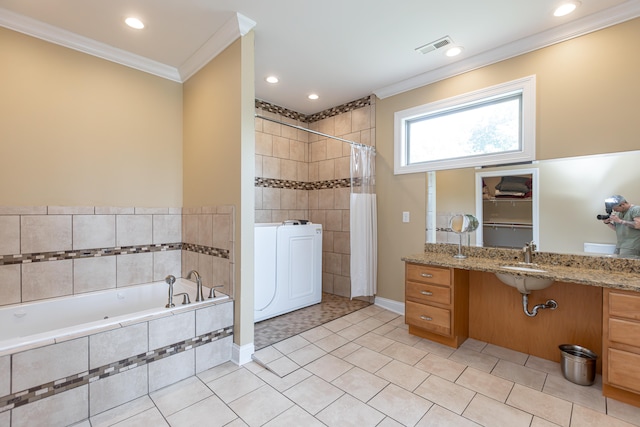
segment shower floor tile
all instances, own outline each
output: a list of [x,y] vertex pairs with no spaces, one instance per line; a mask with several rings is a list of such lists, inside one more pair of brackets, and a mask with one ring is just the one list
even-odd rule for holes
[[254,344],[256,351],[336,319],[349,314],[366,307],[371,306],[369,302],[348,298],[326,293],[323,293],[321,303],[304,308],[269,319],[256,323],[254,329]]

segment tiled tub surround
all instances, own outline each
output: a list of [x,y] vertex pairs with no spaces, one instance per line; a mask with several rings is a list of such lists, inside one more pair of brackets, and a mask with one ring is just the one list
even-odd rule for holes
[[191,270],[195,270],[200,273],[204,285],[210,287],[215,286],[217,290],[233,298],[234,294],[235,273],[235,260],[234,255],[235,241],[235,207],[228,205],[221,206],[188,208],[182,208],[182,270],[184,277]]
[[[255,187],[256,223],[280,222],[287,219],[306,219],[323,225],[323,292],[350,297],[350,205],[350,160],[351,146],[347,143],[257,118],[256,123],[256,178]],[[375,140],[375,106],[373,97],[368,97],[323,112],[308,116],[260,101],[256,101],[256,114],[367,145],[373,145]]]
[[220,302],[208,302],[189,310],[168,310],[163,314],[142,321],[122,322],[109,330],[82,336],[70,337],[54,344],[8,355],[0,356],[0,426],[61,426],[70,425],[216,366],[230,360],[233,335],[233,302],[227,299]]
[[[93,292],[0,307],[0,323],[3,327],[0,331],[0,356],[11,354],[64,341],[73,338],[117,328],[124,324],[165,316],[169,313],[178,313],[199,308],[229,299],[227,295],[216,293],[216,299],[208,299],[209,288],[203,287],[204,301],[196,301],[196,285],[192,282],[178,277],[173,286],[173,302],[176,306],[168,310],[168,285],[164,281],[109,290]],[[182,304],[183,297],[180,293],[188,293],[190,304]]]
[[199,271],[206,286],[223,286],[218,290],[233,297],[233,223],[234,208],[230,206],[187,208],[75,207],[43,206],[39,207],[0,207],[0,305],[4,305],[153,282],[162,280],[169,274],[179,277],[192,269]]
[[43,206],[39,207],[0,207],[0,305],[24,302],[151,282],[161,280],[168,274],[181,276],[181,243],[182,225],[181,208],[154,208],[65,207]]
[[[194,268],[201,273],[205,286],[222,286],[219,291],[233,297],[233,274],[234,206],[187,208],[42,207],[0,207],[0,305],[12,304],[160,281],[168,274],[178,277]],[[0,356],[0,426],[68,425],[190,376],[230,359],[233,329],[233,303],[229,302],[160,318],[120,323],[118,329],[87,335],[70,336],[51,345]]]
[[517,265],[522,259],[522,251],[518,249],[508,249],[473,247],[463,247],[463,253],[468,256],[465,260],[452,257],[458,252],[458,246],[450,244],[432,244],[426,243],[424,253],[402,257],[402,261],[468,270],[483,271],[493,273],[498,272],[545,278],[551,278],[557,281],[640,292],[640,260],[603,256],[588,256],[550,253],[546,252],[535,252],[532,261],[545,272],[522,272],[501,268],[505,265]]

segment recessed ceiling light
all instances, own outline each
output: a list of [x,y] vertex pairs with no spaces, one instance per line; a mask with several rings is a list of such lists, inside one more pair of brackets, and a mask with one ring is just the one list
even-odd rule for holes
[[309,96],[308,94],[308,99],[312,100],[316,100],[320,98],[319,97],[317,94],[310,94]]
[[144,27],[144,23],[143,25],[142,21],[137,18],[133,17],[129,17],[125,19],[125,23],[130,27],[136,29],[143,29]]
[[445,52],[446,56],[451,57],[457,56],[458,55],[462,52],[463,48],[460,46],[454,46],[450,48]]
[[565,2],[555,9],[554,13],[553,14],[554,16],[559,17],[564,16],[572,12],[580,5],[580,1],[567,1],[569,2]]
[[264,79],[269,83],[274,84],[279,82],[279,79],[275,76],[269,76]]

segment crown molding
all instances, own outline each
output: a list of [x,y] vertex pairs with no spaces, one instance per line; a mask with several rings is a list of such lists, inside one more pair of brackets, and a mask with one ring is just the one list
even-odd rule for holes
[[373,92],[378,98],[382,99],[415,89],[433,83],[514,57],[555,44],[612,26],[635,18],[640,16],[640,0],[631,0],[618,6],[582,18],[535,35],[527,37],[446,66],[441,67],[391,85],[379,89]]
[[217,31],[192,55],[179,67],[179,73],[183,82],[187,80],[241,36],[243,36],[255,27],[256,23],[243,15],[236,13]]
[[170,80],[180,82],[180,76],[176,68],[149,59],[79,35],[22,15],[0,8],[0,26],[49,42],[94,56]]
[[239,37],[243,36],[253,29],[257,23],[237,12],[206,42],[178,68],[167,65],[79,35],[22,15],[0,8],[0,26],[49,42],[94,56],[132,68],[170,80],[181,83],[185,81],[225,49]]

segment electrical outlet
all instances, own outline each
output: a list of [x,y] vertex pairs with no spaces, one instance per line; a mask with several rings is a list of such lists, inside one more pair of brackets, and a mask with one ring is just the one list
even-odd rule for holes
[[402,215],[402,221],[405,223],[409,223],[410,221],[410,212],[405,211]]

